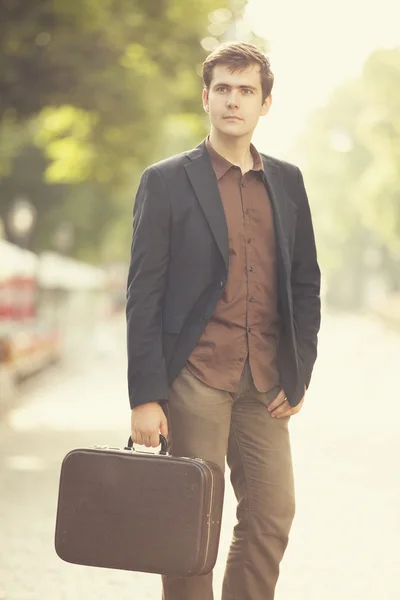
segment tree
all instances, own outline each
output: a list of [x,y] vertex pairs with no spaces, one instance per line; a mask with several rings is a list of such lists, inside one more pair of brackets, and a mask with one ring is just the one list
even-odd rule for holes
[[364,66],[362,80],[363,95],[366,101],[358,119],[358,128],[364,144],[371,158],[369,166],[360,179],[360,194],[364,199],[363,221],[368,228],[373,231],[381,243],[391,252],[400,253],[400,115],[399,111],[400,101],[400,52],[398,48],[389,50],[380,50],[371,55]]
[[329,297],[333,302],[355,307],[362,303],[364,282],[369,274],[378,267],[385,269],[387,278],[392,281],[394,269],[390,256],[400,251],[400,120],[398,109],[400,98],[400,54],[398,49],[375,51],[366,61],[361,77],[342,86],[333,93],[326,106],[315,113],[310,121],[307,132],[298,146],[297,152],[306,148],[306,176],[313,206],[321,260],[328,283]]
[[[40,215],[33,247],[47,247],[51,242],[55,225],[66,219],[72,221],[75,232],[75,254],[101,258],[100,249],[105,230],[113,229],[119,232],[125,228],[113,224],[121,219],[130,228],[132,197],[140,171],[148,164],[168,153],[182,149],[180,142],[191,143],[206,132],[200,102],[201,80],[196,70],[206,55],[199,42],[206,34],[209,14],[221,8],[219,0],[198,0],[194,3],[177,0],[85,0],[66,2],[62,0],[0,0],[0,130],[6,142],[0,145],[0,194],[0,210],[4,219],[14,197],[27,182],[24,174],[27,161],[36,160],[34,202]],[[225,12],[221,21],[229,25]]]

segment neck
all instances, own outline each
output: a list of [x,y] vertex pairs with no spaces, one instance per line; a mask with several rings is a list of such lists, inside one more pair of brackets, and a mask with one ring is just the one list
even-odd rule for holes
[[253,158],[250,151],[251,135],[240,137],[227,136],[216,130],[215,128],[211,127],[209,139],[212,146],[218,153],[231,163],[240,167],[243,173],[245,173],[253,167]]

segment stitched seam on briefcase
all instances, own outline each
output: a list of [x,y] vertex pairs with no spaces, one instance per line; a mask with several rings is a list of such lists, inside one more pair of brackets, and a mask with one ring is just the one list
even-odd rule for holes
[[202,567],[201,566],[200,573],[204,568],[207,563],[208,559],[208,552],[210,543],[211,529],[211,518],[214,502],[215,484],[214,477],[214,473],[210,467],[205,463],[203,463],[204,465],[209,471],[211,475],[211,479],[212,485],[210,502],[209,509],[208,524],[207,539],[207,543],[206,547],[205,556]]

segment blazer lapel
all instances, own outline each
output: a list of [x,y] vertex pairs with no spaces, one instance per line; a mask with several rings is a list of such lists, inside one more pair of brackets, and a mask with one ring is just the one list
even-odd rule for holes
[[[211,161],[203,141],[198,147],[187,153],[190,162],[186,164],[185,168],[193,188],[225,263],[228,269],[228,236],[227,225],[224,211]],[[297,212],[297,208],[287,195],[283,183],[279,167],[263,155],[264,173],[264,181],[269,193],[274,217],[276,239],[284,267],[290,270],[289,259],[289,245],[293,238]]]
[[224,211],[218,188],[217,182],[208,153],[203,142],[200,146],[187,154],[192,161],[184,166],[193,188],[225,263],[227,269],[228,267],[228,236],[227,225]]
[[278,248],[280,249],[282,258],[285,266],[289,268],[289,256],[288,252],[290,243],[293,239],[297,212],[297,208],[294,203],[290,200],[286,193],[279,167],[268,160],[267,158],[263,157],[265,182],[270,198],[274,216],[275,230]]

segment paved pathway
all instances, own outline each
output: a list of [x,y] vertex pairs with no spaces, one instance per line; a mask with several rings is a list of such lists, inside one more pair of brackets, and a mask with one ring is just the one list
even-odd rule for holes
[[[319,360],[304,410],[290,421],[296,474],[297,514],[289,546],[283,562],[276,600],[399,600],[400,596],[400,397],[398,380],[400,368],[400,337],[376,324],[357,317],[340,315],[325,317],[321,338]],[[53,541],[60,461],[69,449],[83,445],[102,444],[123,445],[129,432],[129,412],[125,386],[124,331],[121,325],[112,331],[110,348],[106,353],[104,339],[97,354],[51,371],[26,385],[18,404],[0,424],[0,600],[155,600],[160,598],[160,582],[157,576],[88,568],[62,563],[54,552]],[[228,483],[220,552],[215,574],[215,597],[219,600],[224,563],[234,521],[234,500]]]

